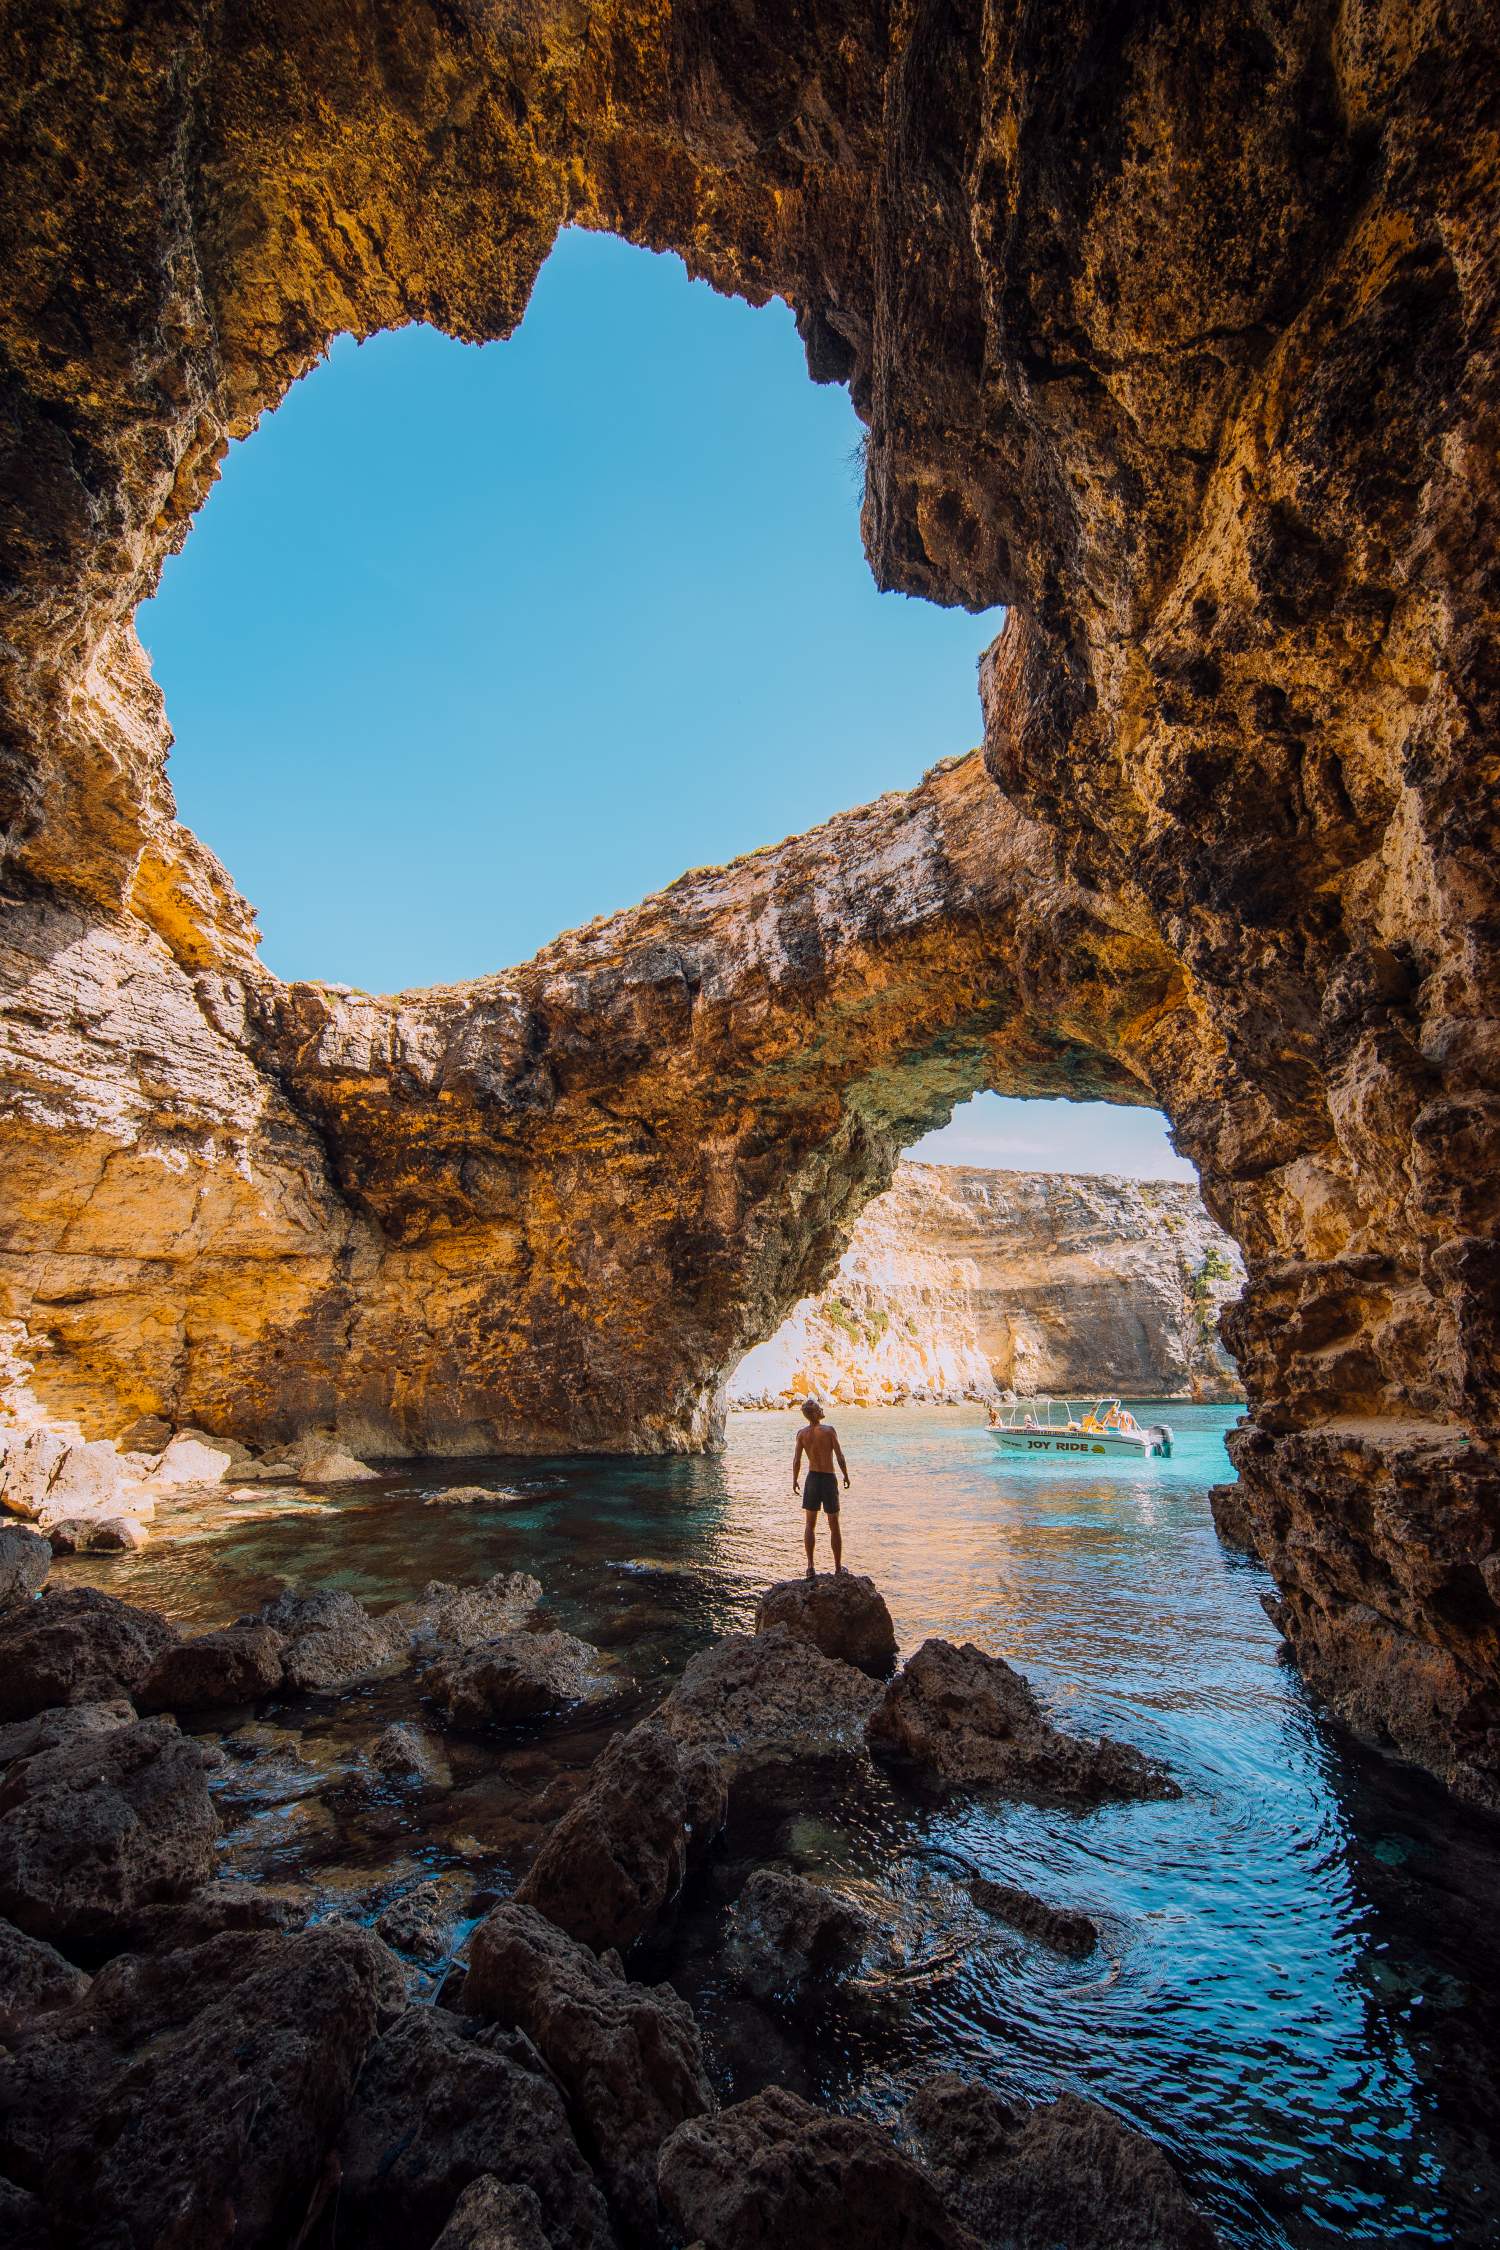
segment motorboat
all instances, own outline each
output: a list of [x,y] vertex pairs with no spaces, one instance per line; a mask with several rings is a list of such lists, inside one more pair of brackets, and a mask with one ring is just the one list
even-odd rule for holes
[[1041,1397],[1028,1400],[1008,1396],[991,1421],[990,1432],[1005,1453],[1038,1456],[1142,1458],[1172,1456],[1173,1433],[1165,1423],[1142,1427],[1118,1398],[1105,1398],[1080,1414],[1070,1402]]

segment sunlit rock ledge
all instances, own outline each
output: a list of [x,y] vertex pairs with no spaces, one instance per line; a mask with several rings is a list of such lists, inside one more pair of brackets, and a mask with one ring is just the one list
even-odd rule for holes
[[1243,1286],[1244,1269],[1235,1245],[1209,1217],[1195,1188],[1185,1183],[904,1163],[899,1165],[891,1188],[868,1204],[826,1289],[798,1304],[773,1337],[749,1353],[730,1379],[729,1400],[736,1407],[783,1407],[810,1393],[837,1405],[943,1403],[992,1398],[999,1389],[1056,1394],[1095,1391],[1130,1397],[1243,1398],[1236,1372],[1217,1335],[1217,1315]]

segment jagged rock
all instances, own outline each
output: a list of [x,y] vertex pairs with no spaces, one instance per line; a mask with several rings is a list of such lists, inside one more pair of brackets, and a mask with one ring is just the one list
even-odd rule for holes
[[129,1938],[133,1946],[162,1951],[193,1947],[227,1932],[268,1932],[296,1930],[307,1924],[317,1904],[317,1894],[307,1886],[225,1878],[208,1881],[182,1900],[145,1906],[130,1919]]
[[851,1666],[830,1659],[780,1625],[752,1637],[729,1635],[694,1656],[660,1711],[661,1722],[681,1745],[704,1748],[720,1761],[731,1780],[762,1767],[863,1750],[865,1724],[879,1696],[879,1687]]
[[424,1506],[454,1506],[485,1505],[497,1507],[513,1503],[518,1496],[513,1493],[479,1485],[461,1485],[435,1489],[424,1495]]
[[725,1963],[740,1984],[759,2000],[785,1999],[803,1996],[814,1983],[852,1967],[876,1934],[873,1918],[826,1886],[780,1870],[765,1868],[754,1871],[735,1904],[725,1944]]
[[76,1424],[0,1427],[0,1507],[35,1522],[46,1533],[56,1522],[126,1517],[139,1521],[149,1517],[155,1505],[138,1475],[108,1440],[86,1441]]
[[754,1349],[729,1378],[732,1401],[755,1406],[791,1406],[810,1393],[832,1407],[995,1399],[997,1388],[1054,1396],[1239,1399],[1244,1390],[1217,1334],[1217,1317],[1243,1286],[1246,1271],[1236,1245],[1210,1220],[1195,1184],[902,1162],[889,1189],[865,1205],[832,1278],[818,1295],[799,1303],[772,1337]]
[[441,1960],[450,1948],[452,1932],[451,1911],[446,1907],[447,1887],[437,1881],[430,1881],[402,1894],[382,1909],[374,1924],[378,1936],[393,1949],[427,1964]]
[[872,1752],[915,1766],[943,1783],[972,1787],[997,1787],[1021,1794],[1091,1805],[1114,1798],[1145,1799],[1177,1797],[1179,1788],[1160,1767],[1129,1746],[1104,1738],[1092,1742],[1065,1734],[1050,1723],[1026,1680],[1000,1658],[986,1656],[970,1643],[958,1647],[934,1637],[926,1641],[887,1688],[869,1718],[868,1739]]
[[715,1762],[695,1747],[685,1751],[660,1722],[649,1719],[610,1743],[592,1768],[585,1793],[550,1830],[517,1893],[519,1901],[535,1907],[557,1927],[596,1950],[611,1946],[626,1951],[677,1895],[689,1865],[722,1828],[725,1813],[724,1782]]
[[314,1432],[305,1437],[292,1451],[298,1481],[305,1485],[319,1486],[378,1480],[379,1473],[346,1449],[331,1432]]
[[97,1975],[85,2000],[40,2027],[8,2063],[0,2128],[0,2163],[25,2186],[41,2189],[56,2242],[106,2242],[128,2250],[277,2250],[296,2237],[342,2122],[354,2077],[373,2038],[391,1959],[368,1933],[326,1925],[298,1933],[228,1935],[184,1951],[119,1957]]
[[978,1876],[968,1883],[969,1894],[977,1906],[1062,1954],[1072,1958],[1085,1958],[1097,1948],[1099,1929],[1090,1917],[1078,1911],[1054,1906],[1021,1887],[1004,1884]]
[[[235,1463],[235,1452],[184,1432],[172,1438],[152,1467],[148,1481],[154,1488],[220,1484]],[[244,1459],[244,1449],[239,1447],[238,1451]]]
[[132,1724],[138,1715],[131,1703],[119,1698],[113,1701],[48,1708],[26,1719],[0,1727],[0,1770],[20,1759],[73,1742],[79,1738]]
[[142,1906],[184,1896],[211,1874],[218,1824],[205,1780],[205,1751],[160,1716],[108,1731],[89,1733],[12,1765],[0,1780],[0,1912],[31,1935],[62,1939],[100,1937],[126,1928]]
[[1221,1541],[1230,1548],[1254,1556],[1256,1552],[1254,1513],[1243,1488],[1237,1483],[1218,1484],[1210,1488],[1209,1499],[1215,1529]]
[[283,1641],[282,1662],[287,1686],[305,1691],[333,1693],[396,1668],[408,1654],[406,1635],[371,1617],[354,1598],[342,1589],[288,1587],[256,1614],[237,1619],[238,1626],[268,1628]]
[[264,1626],[235,1626],[171,1644],[158,1655],[137,1692],[136,1699],[141,1710],[192,1710],[253,1702],[273,1694],[283,1684],[282,1635]]
[[608,1696],[612,1683],[598,1668],[598,1651],[568,1633],[555,1631],[511,1633],[441,1657],[428,1674],[427,1687],[455,1724],[509,1723]]
[[922,2085],[904,2115],[903,2130],[957,2214],[990,2250],[1109,2250],[1214,2250],[1215,2232],[1191,2203],[1168,2160],[1151,2140],[1125,2126],[1108,2111],[1073,2094],[1032,2108],[1008,2105],[981,2086],[944,2073]]
[[548,2238],[544,2228],[541,2207],[532,2189],[511,2187],[487,2175],[466,2188],[432,2250],[547,2250]]
[[297,1481],[298,1464],[289,1457],[277,1457],[250,1461],[236,1469],[237,1480],[243,1485],[274,1484],[292,1485]]
[[72,2004],[87,1992],[91,1979],[48,1943],[24,1933],[9,1922],[0,1919],[0,2044],[10,2044],[30,2029],[37,2017]]
[[130,1696],[144,1679],[156,1657],[175,1638],[172,1627],[158,1612],[129,1605],[89,1585],[47,1588],[34,1603],[15,1606],[0,1617],[0,1719],[26,1718],[52,1705],[107,1702]]
[[662,2150],[659,2168],[660,2195],[684,2242],[702,2242],[708,2250],[776,2250],[793,2243],[817,2243],[821,2250],[979,2250],[974,2237],[947,2211],[935,2183],[881,2130],[863,2118],[830,2115],[777,2086],[710,2118],[692,2121],[679,2128]]
[[441,1581],[430,1581],[416,1600],[397,1605],[379,1621],[386,1632],[408,1634],[415,1655],[467,1650],[520,1631],[543,1599],[540,1582],[526,1572],[498,1573],[484,1583],[461,1588]]
[[0,1606],[39,1592],[45,1584],[50,1572],[53,1550],[48,1540],[25,1526],[14,1524],[0,1524]]
[[471,1937],[462,2002],[464,2012],[524,2032],[562,2086],[583,2147],[599,2173],[627,2240],[646,2245],[660,2240],[656,2176],[656,2151],[678,2124],[713,2107],[692,2009],[667,1984],[651,1988],[631,1983],[525,1904],[508,1903],[494,1909]]
[[818,1649],[824,1656],[850,1664],[874,1677],[885,1678],[894,1666],[897,1650],[895,1631],[887,1605],[871,1578],[842,1571],[809,1579],[804,1576],[777,1583],[762,1596],[757,1609],[755,1631],[759,1634],[779,1626]]
[[403,1785],[438,1791],[452,1787],[452,1773],[445,1753],[437,1740],[412,1722],[399,1721],[386,1728],[371,1745],[368,1754],[371,1766],[388,1780]]
[[61,1517],[49,1523],[48,1536],[56,1552],[64,1556],[96,1552],[135,1552],[146,1544],[149,1536],[147,1525],[137,1516],[101,1515],[93,1517]]
[[605,2204],[574,2139],[561,2095],[535,2050],[522,2035],[433,2008],[409,2008],[375,2044],[359,2077],[341,2143],[340,2242],[350,2250],[403,2250],[435,2239],[464,2190],[485,2175],[536,2194],[551,2250],[614,2250]]

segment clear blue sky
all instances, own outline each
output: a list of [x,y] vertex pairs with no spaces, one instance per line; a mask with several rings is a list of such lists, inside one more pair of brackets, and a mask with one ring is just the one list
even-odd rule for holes
[[[380,990],[465,978],[523,960],[559,931],[632,902],[687,869],[764,845],[896,786],[979,739],[976,660],[1001,623],[876,592],[859,544],[859,426],[842,389],[812,386],[787,309],[752,309],[688,280],[680,262],[569,231],[544,269],[522,329],[510,343],[470,348],[418,327],[335,348],[230,458],[185,547],[138,618],[177,737],[170,768],[181,817],[211,844],[259,910],[268,967]],[[1044,1108],[985,1099],[958,1119],[934,1157],[1030,1165],[1058,1141]],[[1087,1168],[1178,1170],[1161,1134],[1138,1162],[1139,1120],[1111,1110],[1093,1119]]]

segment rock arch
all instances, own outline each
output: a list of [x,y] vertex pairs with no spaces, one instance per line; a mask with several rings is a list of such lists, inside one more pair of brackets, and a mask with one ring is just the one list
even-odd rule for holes
[[[605,1176],[635,1134],[614,1200],[615,1278],[583,1266],[514,1332],[561,1387],[569,1336],[591,1332],[590,1384],[639,1443],[705,1435],[704,1381],[674,1373],[661,1426],[631,1421],[608,1361],[656,1256],[716,1341],[794,1282],[785,1197],[815,1198],[833,1230],[886,1164],[889,1138],[979,1082],[1133,1092],[1164,1105],[1252,1272],[1233,1337],[1256,1411],[1238,1446],[1246,1527],[1282,1584],[1284,1626],[1308,1672],[1358,1724],[1486,1798],[1500,1790],[1495,1031],[1495,53],[1481,7],[1310,0],[1270,19],[1227,0],[1190,10],[836,5],[509,8],[255,5],[115,11],[80,5],[13,10],[6,36],[6,751],[0,765],[9,966],[6,1311],[30,1322],[42,1395],[102,1402],[122,1365],[182,1367],[181,1405],[279,1358],[281,1395],[366,1363],[381,1291],[474,1310],[465,1235],[579,1088]],[[846,381],[869,429],[864,535],[880,580],[938,600],[1013,606],[985,673],[987,799],[971,766],[716,880],[730,916],[782,880],[800,998],[754,997],[700,879],[472,994],[380,1003],[270,984],[228,879],[172,819],[164,720],[128,621],[222,454],[336,333],[425,317],[462,336],[507,334],[565,217],[678,251],[722,287],[793,303],[815,378]],[[669,1163],[646,1061],[675,1038],[713,1064],[679,1114],[698,1136]],[[915,850],[906,875],[821,888],[808,853],[852,869],[887,824]],[[662,1179],[692,1179],[697,1218],[649,1221]],[[584,1162],[576,1134],[552,1231],[566,1245]],[[211,1234],[222,1263],[212,1304],[188,1277]],[[756,1199],[771,1133],[790,1184]],[[839,1115],[789,1093],[817,1068]]]

